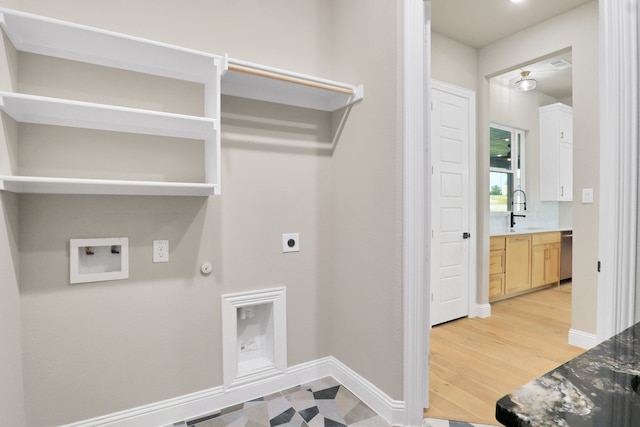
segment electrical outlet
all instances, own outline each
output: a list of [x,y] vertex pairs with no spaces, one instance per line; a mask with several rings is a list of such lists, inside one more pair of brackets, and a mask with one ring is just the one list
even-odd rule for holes
[[300,252],[299,241],[299,233],[289,233],[287,234],[282,234],[282,253],[293,252]]
[[153,263],[164,263],[169,261],[169,240],[153,240]]

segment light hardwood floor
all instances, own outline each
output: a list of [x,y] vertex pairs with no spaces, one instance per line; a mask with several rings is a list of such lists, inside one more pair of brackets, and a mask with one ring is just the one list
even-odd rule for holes
[[493,312],[489,318],[465,318],[433,327],[431,331],[430,346],[430,408],[425,410],[425,417],[498,425],[495,419],[495,403],[502,396],[582,353],[583,349],[567,344],[571,315],[571,283],[491,304]]

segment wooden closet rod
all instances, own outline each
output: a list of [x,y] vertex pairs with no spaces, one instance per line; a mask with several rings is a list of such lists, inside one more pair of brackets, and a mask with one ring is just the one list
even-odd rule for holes
[[293,83],[332,91],[350,95],[354,95],[354,90],[329,84],[299,78],[262,70],[235,64],[229,63],[228,68],[229,70],[273,79]]

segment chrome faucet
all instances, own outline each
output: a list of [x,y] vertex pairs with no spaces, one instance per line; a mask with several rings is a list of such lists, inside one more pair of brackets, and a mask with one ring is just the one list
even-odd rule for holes
[[524,208],[523,210],[526,211],[526,194],[523,190],[519,189],[516,189],[512,194],[512,199],[511,203],[512,205],[512,209],[510,213],[510,228],[514,228],[515,224],[516,224],[514,218],[516,217],[520,217],[524,218],[527,216],[525,215],[514,214],[514,207],[515,203],[514,202],[516,193],[521,192],[523,196],[524,200],[524,202],[522,203],[518,203],[518,205],[522,204]]

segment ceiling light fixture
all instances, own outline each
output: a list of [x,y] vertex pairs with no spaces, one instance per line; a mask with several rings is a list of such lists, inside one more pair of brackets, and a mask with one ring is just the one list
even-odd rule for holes
[[527,92],[525,91],[530,91],[536,88],[537,84],[536,80],[530,77],[529,78],[530,71],[522,71],[520,80],[515,83],[516,88],[520,91]]
[[509,0],[513,3],[520,3],[524,1],[525,0]]

